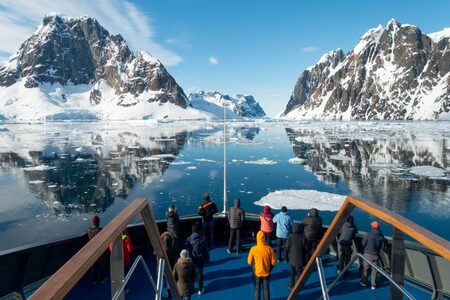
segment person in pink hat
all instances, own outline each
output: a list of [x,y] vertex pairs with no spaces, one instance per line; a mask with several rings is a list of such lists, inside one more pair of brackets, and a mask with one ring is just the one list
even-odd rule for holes
[[[381,232],[379,222],[375,221],[371,223],[371,231],[366,233],[363,239],[362,244],[364,248],[364,256],[377,265],[380,266],[380,250],[384,247],[385,239]],[[363,267],[360,284],[363,286],[366,286],[368,282],[368,270],[370,266],[366,261],[363,261]],[[377,270],[374,268],[372,268],[371,273],[371,288],[374,289],[376,288],[376,280]]]

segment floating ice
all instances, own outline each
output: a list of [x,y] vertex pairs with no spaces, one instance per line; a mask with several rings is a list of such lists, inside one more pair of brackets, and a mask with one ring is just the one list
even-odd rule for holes
[[37,166],[31,167],[27,167],[23,168],[23,170],[28,171],[41,171],[55,169],[57,168],[55,167],[44,165],[39,165]]
[[301,158],[296,157],[294,158],[290,158],[288,161],[289,163],[294,164],[301,164],[306,163],[306,160]]
[[194,170],[198,168],[195,166],[188,166],[187,168],[186,166],[186,170]]
[[201,159],[194,159],[199,162],[205,162],[214,163],[217,161],[213,160],[212,160],[204,158],[199,158]]
[[29,181],[29,184],[37,184],[35,185],[39,184],[43,184],[45,182],[41,180],[35,180],[33,181]]
[[185,161],[177,161],[175,162],[171,162],[171,165],[182,165],[191,164],[191,162]]
[[416,167],[411,167],[409,171],[414,174],[418,176],[431,177],[442,177],[446,176],[445,172],[443,169],[431,166],[414,166]]
[[278,163],[278,162],[271,160],[266,159],[268,158],[262,158],[262,159],[250,161],[244,161],[245,164],[249,164],[262,165],[274,165]]
[[272,192],[262,198],[258,201],[254,202],[255,205],[263,206],[267,205],[275,209],[281,209],[282,206],[285,206],[289,209],[305,209],[316,208],[325,211],[335,211],[339,210],[345,200],[346,196],[313,190],[281,190],[279,191]]

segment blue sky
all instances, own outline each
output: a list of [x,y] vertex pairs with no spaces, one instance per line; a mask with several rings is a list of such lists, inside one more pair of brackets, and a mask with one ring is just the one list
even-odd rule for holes
[[56,12],[75,17],[86,15],[95,16],[111,33],[121,33],[134,50],[145,50],[163,61],[169,71],[187,93],[200,89],[217,91],[230,94],[241,93],[254,95],[269,115],[274,115],[284,110],[299,75],[305,68],[316,63],[323,53],[338,48],[348,52],[356,45],[359,39],[368,29],[385,24],[392,18],[400,22],[416,25],[426,33],[436,32],[450,26],[450,1],[313,1],[231,0],[223,1],[201,0],[140,0],[54,1],[3,0],[0,3],[0,60],[4,60],[19,48],[20,44],[34,31],[45,13]]

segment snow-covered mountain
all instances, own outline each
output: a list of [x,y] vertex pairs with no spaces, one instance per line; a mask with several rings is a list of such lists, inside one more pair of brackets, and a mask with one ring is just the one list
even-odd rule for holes
[[189,107],[187,97],[182,89],[164,67],[160,61],[145,52],[133,53],[120,35],[112,35],[94,19],[89,17],[73,18],[49,13],[32,36],[22,44],[18,52],[10,58],[9,62],[0,68],[0,119],[57,119],[123,119],[202,118],[206,115]]
[[450,29],[446,28],[441,32],[425,35],[418,27],[390,20],[386,26],[379,26],[365,33],[353,50],[346,55],[340,48],[325,54],[317,64],[303,71],[299,78],[282,117],[289,119],[393,119],[450,119]]
[[200,90],[195,93],[190,93],[188,97],[192,107],[206,112],[215,118],[223,118],[223,105],[226,104],[227,108],[227,118],[259,118],[267,116],[264,111],[251,95],[237,95],[231,96],[222,94],[216,91],[210,92]]

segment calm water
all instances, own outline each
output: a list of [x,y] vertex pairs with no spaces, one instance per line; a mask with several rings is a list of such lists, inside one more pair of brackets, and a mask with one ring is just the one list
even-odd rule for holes
[[[162,219],[169,204],[176,203],[180,214],[195,213],[203,193],[207,191],[222,208],[223,166],[222,123],[169,123],[165,124],[121,123],[0,124],[0,241],[0,250],[37,242],[47,241],[80,234],[87,228],[94,213],[99,213],[103,224],[107,223],[134,199],[140,197],[148,198],[158,219]],[[228,198],[240,197],[244,210],[258,213],[262,208],[252,203],[273,191],[289,189],[310,189],[338,194],[363,197],[411,219],[445,238],[450,240],[450,177],[450,144],[450,123],[438,122],[403,123],[399,122],[364,122],[231,123],[227,131],[228,145]],[[369,216],[356,211],[357,223],[362,230],[368,229]],[[306,208],[290,212],[297,219],[303,219]],[[336,212],[321,212],[325,222],[329,223]],[[293,157],[301,158],[300,163],[289,162]],[[384,225],[383,230],[387,232],[391,229]],[[417,166],[431,166],[425,169]]]

